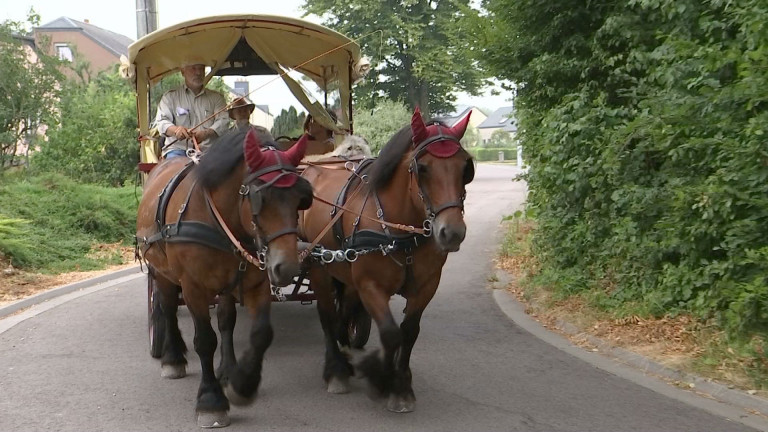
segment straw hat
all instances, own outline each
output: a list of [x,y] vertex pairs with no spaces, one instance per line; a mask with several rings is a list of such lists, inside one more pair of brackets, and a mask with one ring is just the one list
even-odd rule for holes
[[249,114],[253,112],[255,108],[255,104],[245,97],[241,97],[233,101],[228,110],[230,118],[233,118],[232,114],[232,110],[243,107],[247,107],[249,111]]

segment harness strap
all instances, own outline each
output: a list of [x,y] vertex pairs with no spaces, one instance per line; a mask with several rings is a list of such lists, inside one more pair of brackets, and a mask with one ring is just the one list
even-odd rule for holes
[[[407,225],[389,222],[370,217],[353,211],[343,206],[335,204],[315,195],[314,194],[314,199],[344,211],[359,215],[361,217],[369,220],[375,222],[400,230],[412,233],[420,234],[426,236],[427,229],[422,228],[417,228],[411,225]],[[337,217],[340,213],[337,213]]]
[[244,259],[254,265],[263,270],[267,262],[263,262],[261,259],[254,257],[244,248],[225,223],[223,218],[213,203],[208,189],[203,189],[206,201],[213,212],[218,223],[237,250]]

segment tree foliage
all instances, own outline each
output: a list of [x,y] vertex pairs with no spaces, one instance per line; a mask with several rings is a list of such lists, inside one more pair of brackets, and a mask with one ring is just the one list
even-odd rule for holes
[[529,165],[530,205],[540,219],[535,241],[537,254],[568,292],[595,287],[608,294],[607,305],[640,300],[657,314],[686,309],[717,321],[733,334],[746,335],[768,331],[768,199],[764,191],[768,174],[768,154],[764,138],[768,121],[768,28],[764,25],[768,12],[764,0],[615,0],[602,2],[561,0],[548,2],[546,8],[531,0],[486,0],[492,21],[487,36],[487,64],[498,76],[518,83],[516,103],[520,137]]
[[474,95],[487,84],[484,72],[475,59],[479,55],[478,46],[474,37],[481,22],[476,11],[469,6],[469,0],[396,0],[379,1],[357,0],[306,0],[303,10],[324,17],[326,25],[352,38],[364,38],[359,41],[365,54],[372,60],[372,70],[365,82],[360,84],[355,94],[357,105],[369,109],[375,106],[379,97],[404,101],[411,110],[418,105],[425,115],[452,111],[456,91],[465,91]]
[[386,100],[382,100],[377,104],[376,108],[369,110],[365,110],[361,109],[356,111],[354,119],[354,133],[363,137],[368,141],[373,153],[377,155],[382,146],[384,146],[395,133],[405,126],[410,124],[411,116],[412,115],[403,103]]
[[283,109],[275,119],[271,132],[274,137],[288,136],[294,138],[298,137],[303,134],[303,124],[307,114],[303,112],[299,113],[295,107],[292,106],[287,109]]
[[117,186],[121,185],[135,176],[138,159],[137,128],[135,96],[127,82],[115,72],[102,72],[88,83],[83,83],[79,80],[69,80],[62,87],[60,100],[58,105],[62,119],[60,125],[47,129],[48,141],[41,144],[40,151],[33,155],[30,167],[37,172],[59,172],[73,179],[83,182]]
[[38,127],[45,123],[56,123],[57,113],[55,108],[59,83],[63,80],[63,76],[57,68],[58,60],[46,55],[43,50],[34,51],[24,46],[22,41],[27,32],[27,27],[39,24],[39,17],[31,13],[27,23],[7,21],[0,24],[0,174],[6,168],[20,163],[19,158],[27,156],[19,145],[34,147],[38,140]]

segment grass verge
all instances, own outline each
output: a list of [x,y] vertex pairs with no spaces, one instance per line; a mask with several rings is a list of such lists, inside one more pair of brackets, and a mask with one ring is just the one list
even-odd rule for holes
[[[741,389],[758,396],[768,397],[768,360],[765,341],[757,337],[747,341],[730,339],[711,322],[704,322],[690,315],[678,313],[658,316],[652,313],[658,307],[637,302],[617,304],[614,299],[609,299],[611,289],[600,288],[597,284],[589,284],[595,288],[573,292],[567,288],[570,275],[557,274],[539,264],[532,246],[537,224],[520,212],[505,218],[506,232],[497,261],[499,267],[515,276],[507,289],[526,305],[527,312],[551,329],[556,329],[559,322],[565,321],[577,327],[581,333],[598,337],[612,345],[641,354],[665,366],[715,380],[731,387]],[[578,345],[586,345],[583,337],[565,335]]]

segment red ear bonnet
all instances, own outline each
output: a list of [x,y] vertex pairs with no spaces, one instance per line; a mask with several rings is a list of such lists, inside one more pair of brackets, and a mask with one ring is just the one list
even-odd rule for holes
[[468,124],[472,111],[470,110],[468,114],[461,120],[457,124],[452,127],[450,132],[455,138],[461,139],[464,135],[467,128]]
[[412,117],[411,125],[413,137],[413,144],[416,145],[421,142],[427,139],[429,135],[427,131],[427,128],[423,120],[419,107],[416,107]]
[[246,163],[251,172],[259,169],[262,164],[263,159],[260,140],[255,132],[251,129],[247,134],[244,141],[244,154]]
[[252,129],[247,132],[244,142],[244,155],[247,166],[250,172],[256,172],[261,169],[269,167],[274,167],[274,169],[259,176],[259,179],[265,182],[269,182],[280,176],[273,185],[277,187],[291,187],[296,183],[298,176],[294,172],[284,174],[284,170],[280,169],[281,166],[291,166],[296,167],[299,163],[305,152],[307,144],[307,136],[305,135],[290,149],[285,152],[280,151],[271,147],[263,147],[257,133]]
[[440,125],[434,125],[426,126],[417,107],[413,115],[411,125],[413,136],[413,145],[416,147],[429,139],[442,136],[449,136],[456,139],[436,139],[427,145],[425,150],[434,156],[441,158],[447,158],[456,154],[461,147],[458,141],[463,137],[469,122],[471,111],[455,125],[451,128]]
[[304,134],[294,145],[284,152],[284,154],[288,159],[290,163],[294,166],[298,166],[305,154],[308,142],[308,135]]

